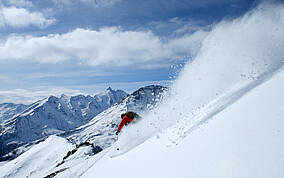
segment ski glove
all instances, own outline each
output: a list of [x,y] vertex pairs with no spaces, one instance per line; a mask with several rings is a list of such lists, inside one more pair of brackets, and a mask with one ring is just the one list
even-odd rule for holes
[[118,135],[119,133],[119,131],[118,131],[114,134]]

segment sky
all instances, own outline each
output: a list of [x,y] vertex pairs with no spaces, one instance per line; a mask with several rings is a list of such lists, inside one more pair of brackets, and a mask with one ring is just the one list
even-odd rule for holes
[[197,55],[203,40],[214,26],[221,21],[233,19],[242,15],[257,6],[260,2],[259,0],[166,0],[160,1],[152,0],[26,0],[0,0],[0,103],[8,102],[19,103],[29,103],[50,95],[59,95],[63,93],[72,95],[77,94],[93,94],[106,89],[109,85],[114,89],[121,89],[131,93],[140,87],[151,84],[169,85],[185,63],[192,60]]

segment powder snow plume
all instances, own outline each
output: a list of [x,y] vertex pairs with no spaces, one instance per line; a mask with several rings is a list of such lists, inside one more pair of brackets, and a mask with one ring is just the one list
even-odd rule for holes
[[[193,130],[200,125],[227,107],[255,87],[267,80],[283,68],[284,60],[284,4],[279,4],[275,5],[264,3],[243,16],[232,21],[224,21],[216,25],[203,42],[200,51],[194,60],[186,65],[173,85],[169,97],[161,103],[159,107],[145,117],[144,121],[134,125],[126,131],[125,135],[135,135],[136,140],[136,144],[140,144],[155,134],[164,131],[167,127],[170,133],[169,139],[176,145]],[[129,140],[122,135],[119,145],[130,145],[125,142],[132,142],[133,139]],[[126,148],[122,153],[131,148]],[[143,132],[139,131],[143,128]]]

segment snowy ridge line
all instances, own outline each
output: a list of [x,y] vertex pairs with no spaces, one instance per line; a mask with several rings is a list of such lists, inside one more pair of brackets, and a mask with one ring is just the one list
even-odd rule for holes
[[278,67],[274,72],[270,71],[268,71],[258,77],[258,79],[251,81],[249,81],[227,92],[218,98],[217,98],[210,102],[210,103],[200,110],[198,114],[189,119],[183,120],[179,122],[173,126],[169,128],[172,133],[170,138],[169,139],[173,144],[177,145],[193,131],[197,129],[202,125],[207,123],[210,120],[217,114],[221,112],[228,107],[233,104],[240,99],[249,92],[253,90],[253,89],[269,80],[275,75],[280,72],[283,71],[283,66],[278,66]]
[[47,97],[43,99],[35,102],[28,107],[20,114],[17,116],[23,115],[21,116],[26,116],[31,114],[35,108],[42,106],[44,103],[48,101],[48,97]]

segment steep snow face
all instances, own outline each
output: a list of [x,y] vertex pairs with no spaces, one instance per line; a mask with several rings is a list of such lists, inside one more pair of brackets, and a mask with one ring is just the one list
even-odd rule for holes
[[24,111],[28,106],[21,104],[5,103],[1,104],[0,105],[0,123],[6,120],[10,119],[14,116]]
[[128,95],[124,91],[120,90],[115,91],[108,87],[107,91],[94,96],[95,97],[81,95],[69,97],[63,95],[59,98],[53,96],[35,103],[25,110],[23,113],[12,119],[2,123],[2,130],[0,134],[0,156],[3,160],[17,155],[18,151],[12,153],[3,157],[6,154],[25,144],[30,143],[36,140],[44,138],[49,135],[61,133],[74,129],[86,123],[95,116],[121,100]]
[[[86,178],[94,176],[103,177],[143,178],[147,177],[151,178],[158,177],[168,178],[179,177],[187,177],[202,178],[206,177],[217,178],[240,177],[244,178],[259,177],[264,177],[275,178],[284,177],[284,113],[283,109],[284,101],[284,72],[281,72],[270,80],[256,88],[226,109],[218,114],[207,124],[202,126],[193,132],[176,146],[168,139],[172,137],[172,132],[169,130],[155,138],[150,139],[126,154],[113,158],[106,155],[83,175],[82,178]],[[127,173],[121,173],[121,165],[128,165]]]

